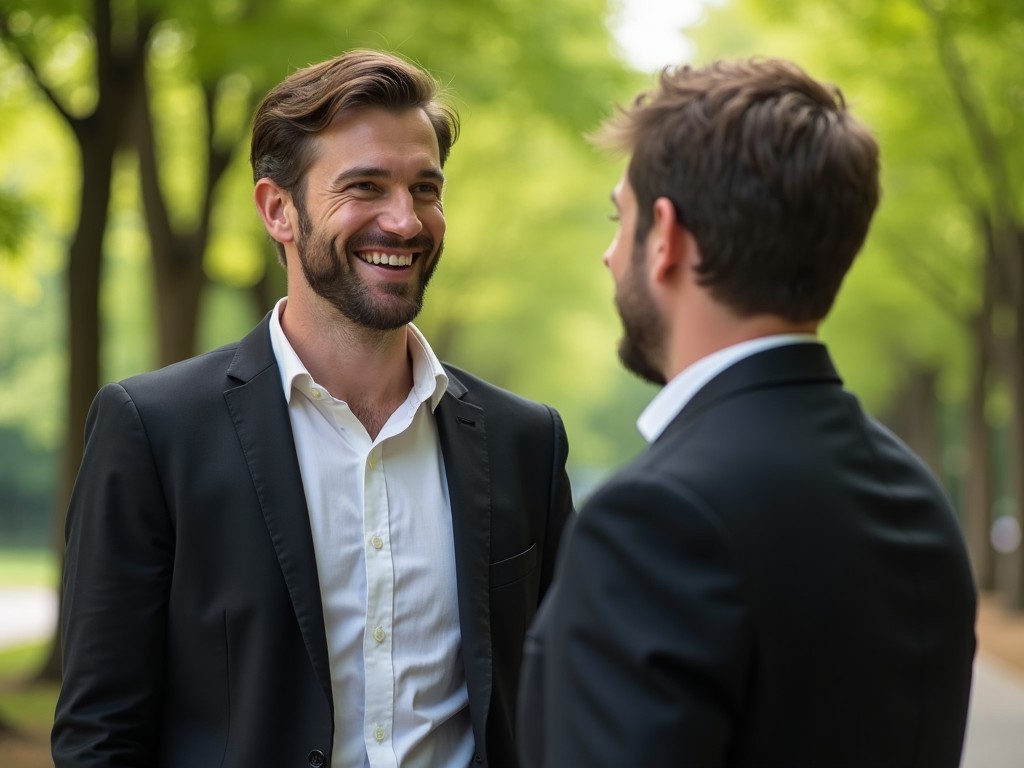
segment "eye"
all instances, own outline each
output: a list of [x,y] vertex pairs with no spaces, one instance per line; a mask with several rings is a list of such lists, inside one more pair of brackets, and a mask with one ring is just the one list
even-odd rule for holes
[[376,185],[370,181],[357,181],[349,184],[345,187],[345,191],[367,194],[377,191]]
[[424,197],[432,199],[439,199],[441,196],[441,189],[437,184],[431,183],[422,183],[412,186],[411,192],[418,197]]

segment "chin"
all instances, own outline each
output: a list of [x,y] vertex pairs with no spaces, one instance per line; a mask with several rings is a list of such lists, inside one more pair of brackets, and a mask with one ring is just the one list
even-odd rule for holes
[[649,359],[647,355],[642,352],[627,339],[623,339],[619,348],[619,357],[621,362],[626,369],[646,382],[660,386],[664,386],[667,382],[664,373],[657,368]]

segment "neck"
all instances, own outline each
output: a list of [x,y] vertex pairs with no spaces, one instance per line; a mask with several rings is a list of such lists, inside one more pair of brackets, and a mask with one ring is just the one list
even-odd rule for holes
[[[686,321],[670,339],[665,375],[668,380],[699,360],[718,351],[743,342],[765,337],[786,334],[816,334],[819,322],[815,321],[796,323],[774,315],[759,315],[741,318],[727,311],[714,313]],[[700,334],[687,333],[684,329],[701,328]]]
[[412,365],[408,354],[407,325],[386,332],[357,326],[331,309],[312,303],[288,301],[281,315],[282,328],[293,348],[315,381],[328,390],[333,397],[346,402],[371,437],[375,437],[397,407],[407,398],[413,383]]

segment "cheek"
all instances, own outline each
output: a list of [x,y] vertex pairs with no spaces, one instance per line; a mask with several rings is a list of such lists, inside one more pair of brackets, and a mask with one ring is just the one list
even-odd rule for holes
[[439,240],[443,237],[446,230],[446,223],[443,211],[439,206],[432,206],[418,212],[418,218],[425,229],[433,236],[435,240]]

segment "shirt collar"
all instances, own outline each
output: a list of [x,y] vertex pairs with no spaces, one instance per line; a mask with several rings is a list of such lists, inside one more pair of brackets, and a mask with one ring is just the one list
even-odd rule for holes
[[773,335],[746,341],[721,349],[695,362],[676,375],[652,400],[637,419],[637,428],[649,444],[653,443],[703,386],[724,370],[745,358],[768,349],[790,344],[818,342],[817,336],[802,333]]
[[421,402],[429,400],[431,412],[434,411],[447,389],[449,378],[440,361],[435,354],[424,336],[415,325],[410,322],[408,326],[408,348],[413,365],[414,389],[417,397]]
[[[407,327],[408,349],[413,368],[413,393],[418,402],[429,402],[431,411],[435,410],[448,385],[449,379],[441,364],[423,334],[410,322]],[[287,297],[283,297],[276,303],[270,319],[269,328],[273,352],[277,360],[285,399],[289,404],[295,387],[309,386],[313,380],[307,369],[287,339],[280,322],[280,315],[287,301]]]

